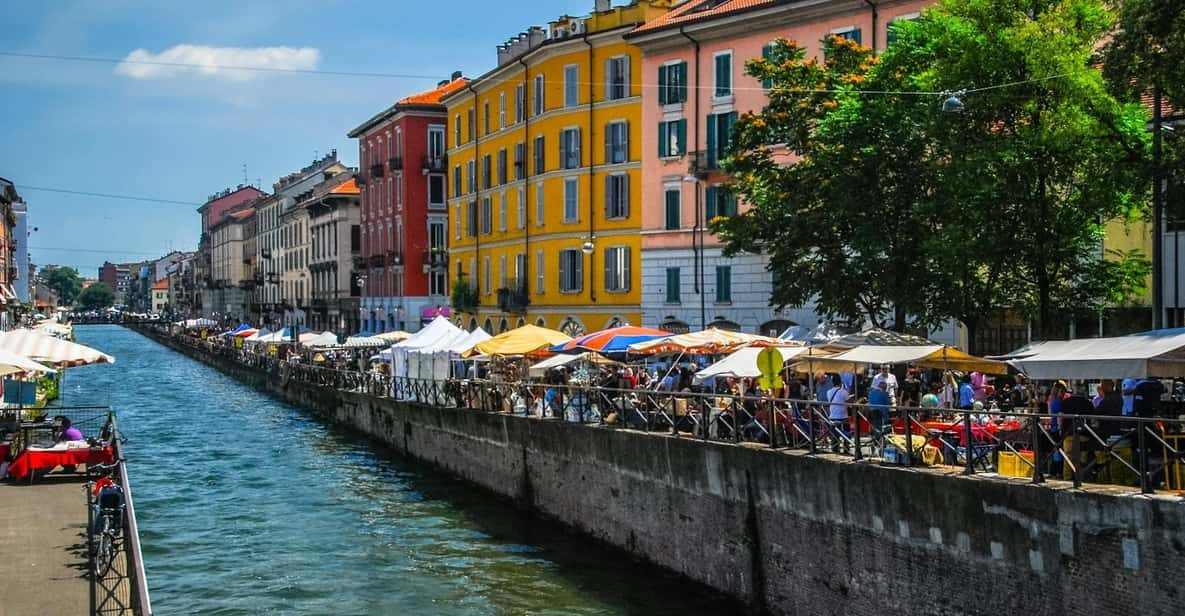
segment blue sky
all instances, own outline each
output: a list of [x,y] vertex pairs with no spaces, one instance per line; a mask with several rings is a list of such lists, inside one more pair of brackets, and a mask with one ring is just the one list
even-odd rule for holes
[[193,206],[129,201],[38,191],[28,186],[201,203],[211,193],[243,181],[243,164],[251,184],[261,179],[264,186],[335,147],[346,164],[357,165],[357,145],[346,132],[402,95],[426,89],[458,69],[473,77],[493,67],[496,45],[529,25],[541,24],[562,13],[587,14],[594,0],[413,2],[409,1],[244,1],[169,2],[120,0],[53,0],[6,5],[6,29],[0,52],[116,59],[137,58],[352,72],[432,76],[428,79],[185,70],[159,66],[23,58],[0,55],[0,175],[14,181],[30,206],[30,252],[35,263],[72,265],[91,278],[104,260],[138,260],[196,246],[199,220]]

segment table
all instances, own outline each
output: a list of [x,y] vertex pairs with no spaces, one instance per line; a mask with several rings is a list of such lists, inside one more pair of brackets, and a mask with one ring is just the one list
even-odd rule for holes
[[110,447],[96,448],[89,447],[65,448],[56,447],[51,449],[28,448],[21,452],[9,467],[8,474],[16,480],[21,480],[28,476],[32,480],[32,473],[37,470],[54,468],[58,466],[63,466],[84,464],[91,465],[100,463],[109,464],[114,461],[113,451]]

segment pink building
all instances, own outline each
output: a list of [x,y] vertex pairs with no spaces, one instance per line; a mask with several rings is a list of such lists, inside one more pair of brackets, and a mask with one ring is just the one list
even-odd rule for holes
[[772,279],[765,256],[749,255],[723,259],[718,241],[706,228],[706,220],[745,208],[719,187],[725,177],[717,170],[737,114],[762,109],[767,99],[761,82],[744,74],[745,61],[762,56],[764,46],[776,38],[795,40],[820,57],[824,38],[835,34],[883,50],[892,21],[916,18],[929,1],[801,0],[688,0],[663,16],[634,30],[627,38],[642,49],[643,80],[658,86],[643,89],[642,236],[643,325],[676,330],[712,326],[777,335],[790,325],[814,326],[819,321],[811,307],[778,311],[768,305]]

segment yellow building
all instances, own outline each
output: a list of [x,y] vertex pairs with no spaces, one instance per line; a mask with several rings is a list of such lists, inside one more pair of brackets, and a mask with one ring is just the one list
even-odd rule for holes
[[623,35],[636,26],[669,10],[671,0],[636,0],[628,6],[610,7],[608,1],[598,0],[593,14],[583,17],[562,16],[544,28],[534,27],[498,47],[498,66],[444,99],[451,125],[448,134],[450,263],[454,266],[453,316],[461,327],[481,326],[495,334],[528,322],[576,334],[627,323],[640,324],[641,145],[641,58],[637,48],[624,42]]

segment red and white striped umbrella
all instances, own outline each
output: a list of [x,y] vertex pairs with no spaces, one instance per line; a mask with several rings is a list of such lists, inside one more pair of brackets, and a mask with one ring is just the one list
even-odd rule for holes
[[24,329],[19,329],[8,332],[0,333],[0,349],[37,361],[48,363],[60,368],[80,366],[101,363],[114,363],[116,358],[89,347],[53,337],[39,331]]

